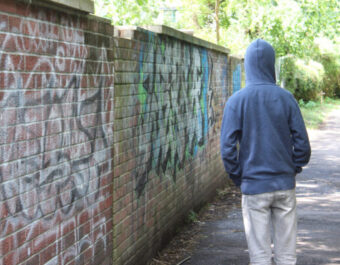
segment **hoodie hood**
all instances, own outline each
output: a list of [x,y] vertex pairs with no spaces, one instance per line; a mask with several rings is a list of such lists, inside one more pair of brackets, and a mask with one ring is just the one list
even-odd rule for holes
[[250,44],[247,49],[245,55],[244,63],[245,67],[246,79],[246,85],[257,83],[276,83],[275,72],[275,52],[272,46],[267,42],[261,39],[257,39]]

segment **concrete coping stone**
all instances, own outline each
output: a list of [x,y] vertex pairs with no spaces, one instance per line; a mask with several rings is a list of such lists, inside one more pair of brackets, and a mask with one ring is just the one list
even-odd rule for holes
[[44,6],[50,6],[58,8],[60,8],[60,7],[65,9],[65,7],[72,8],[70,9],[81,11],[87,13],[94,13],[94,0],[18,0],[18,1],[43,5]]
[[189,34],[172,28],[164,25],[153,25],[151,26],[115,26],[115,36],[118,37],[120,36],[120,32],[124,32],[124,38],[132,39],[134,35],[133,32],[138,31],[147,33],[149,31],[162,35],[166,35],[181,40],[200,46],[213,50],[226,54],[230,54],[230,50],[224,47],[210,42],[191,35],[189,32]]
[[244,60],[244,57],[240,56],[242,55],[234,54],[230,54],[230,58],[232,58],[232,59],[241,61],[243,64]]

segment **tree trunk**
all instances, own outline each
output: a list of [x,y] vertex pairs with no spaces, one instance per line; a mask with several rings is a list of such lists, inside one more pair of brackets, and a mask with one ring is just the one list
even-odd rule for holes
[[216,40],[217,44],[219,43],[220,39],[220,31],[219,14],[220,0],[215,0],[215,13],[216,29]]

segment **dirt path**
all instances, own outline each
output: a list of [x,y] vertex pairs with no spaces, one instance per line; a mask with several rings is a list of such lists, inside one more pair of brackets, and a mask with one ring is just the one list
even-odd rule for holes
[[[312,156],[309,164],[297,178],[298,220],[298,265],[327,265],[340,264],[340,109],[332,112],[327,121],[319,130],[310,130],[309,135],[312,147]],[[156,265],[247,265],[249,261],[244,233],[240,203],[240,194],[235,190],[228,189],[223,192],[201,213],[198,221],[184,229],[151,264]]]

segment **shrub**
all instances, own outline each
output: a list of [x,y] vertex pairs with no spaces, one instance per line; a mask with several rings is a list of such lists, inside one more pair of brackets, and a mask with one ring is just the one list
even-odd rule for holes
[[322,64],[318,62],[311,60],[296,59],[296,58],[291,56],[287,56],[280,60],[280,68],[278,81],[280,85],[292,92],[298,101],[301,99],[305,101],[318,100],[322,95],[322,82],[324,74],[324,68]]
[[339,46],[340,42],[340,39],[335,40],[331,41],[330,39],[324,37],[322,38],[317,38],[315,42],[317,48],[317,52],[314,56],[314,58],[322,63],[324,67],[325,72],[323,80],[322,88],[326,95],[326,96],[331,97],[337,96],[340,97],[340,50]]
[[327,55],[323,55],[321,59],[321,61],[324,66],[325,71],[325,75],[323,81],[323,90],[328,97],[333,97],[335,96],[340,97],[340,61],[339,56],[335,57]]

